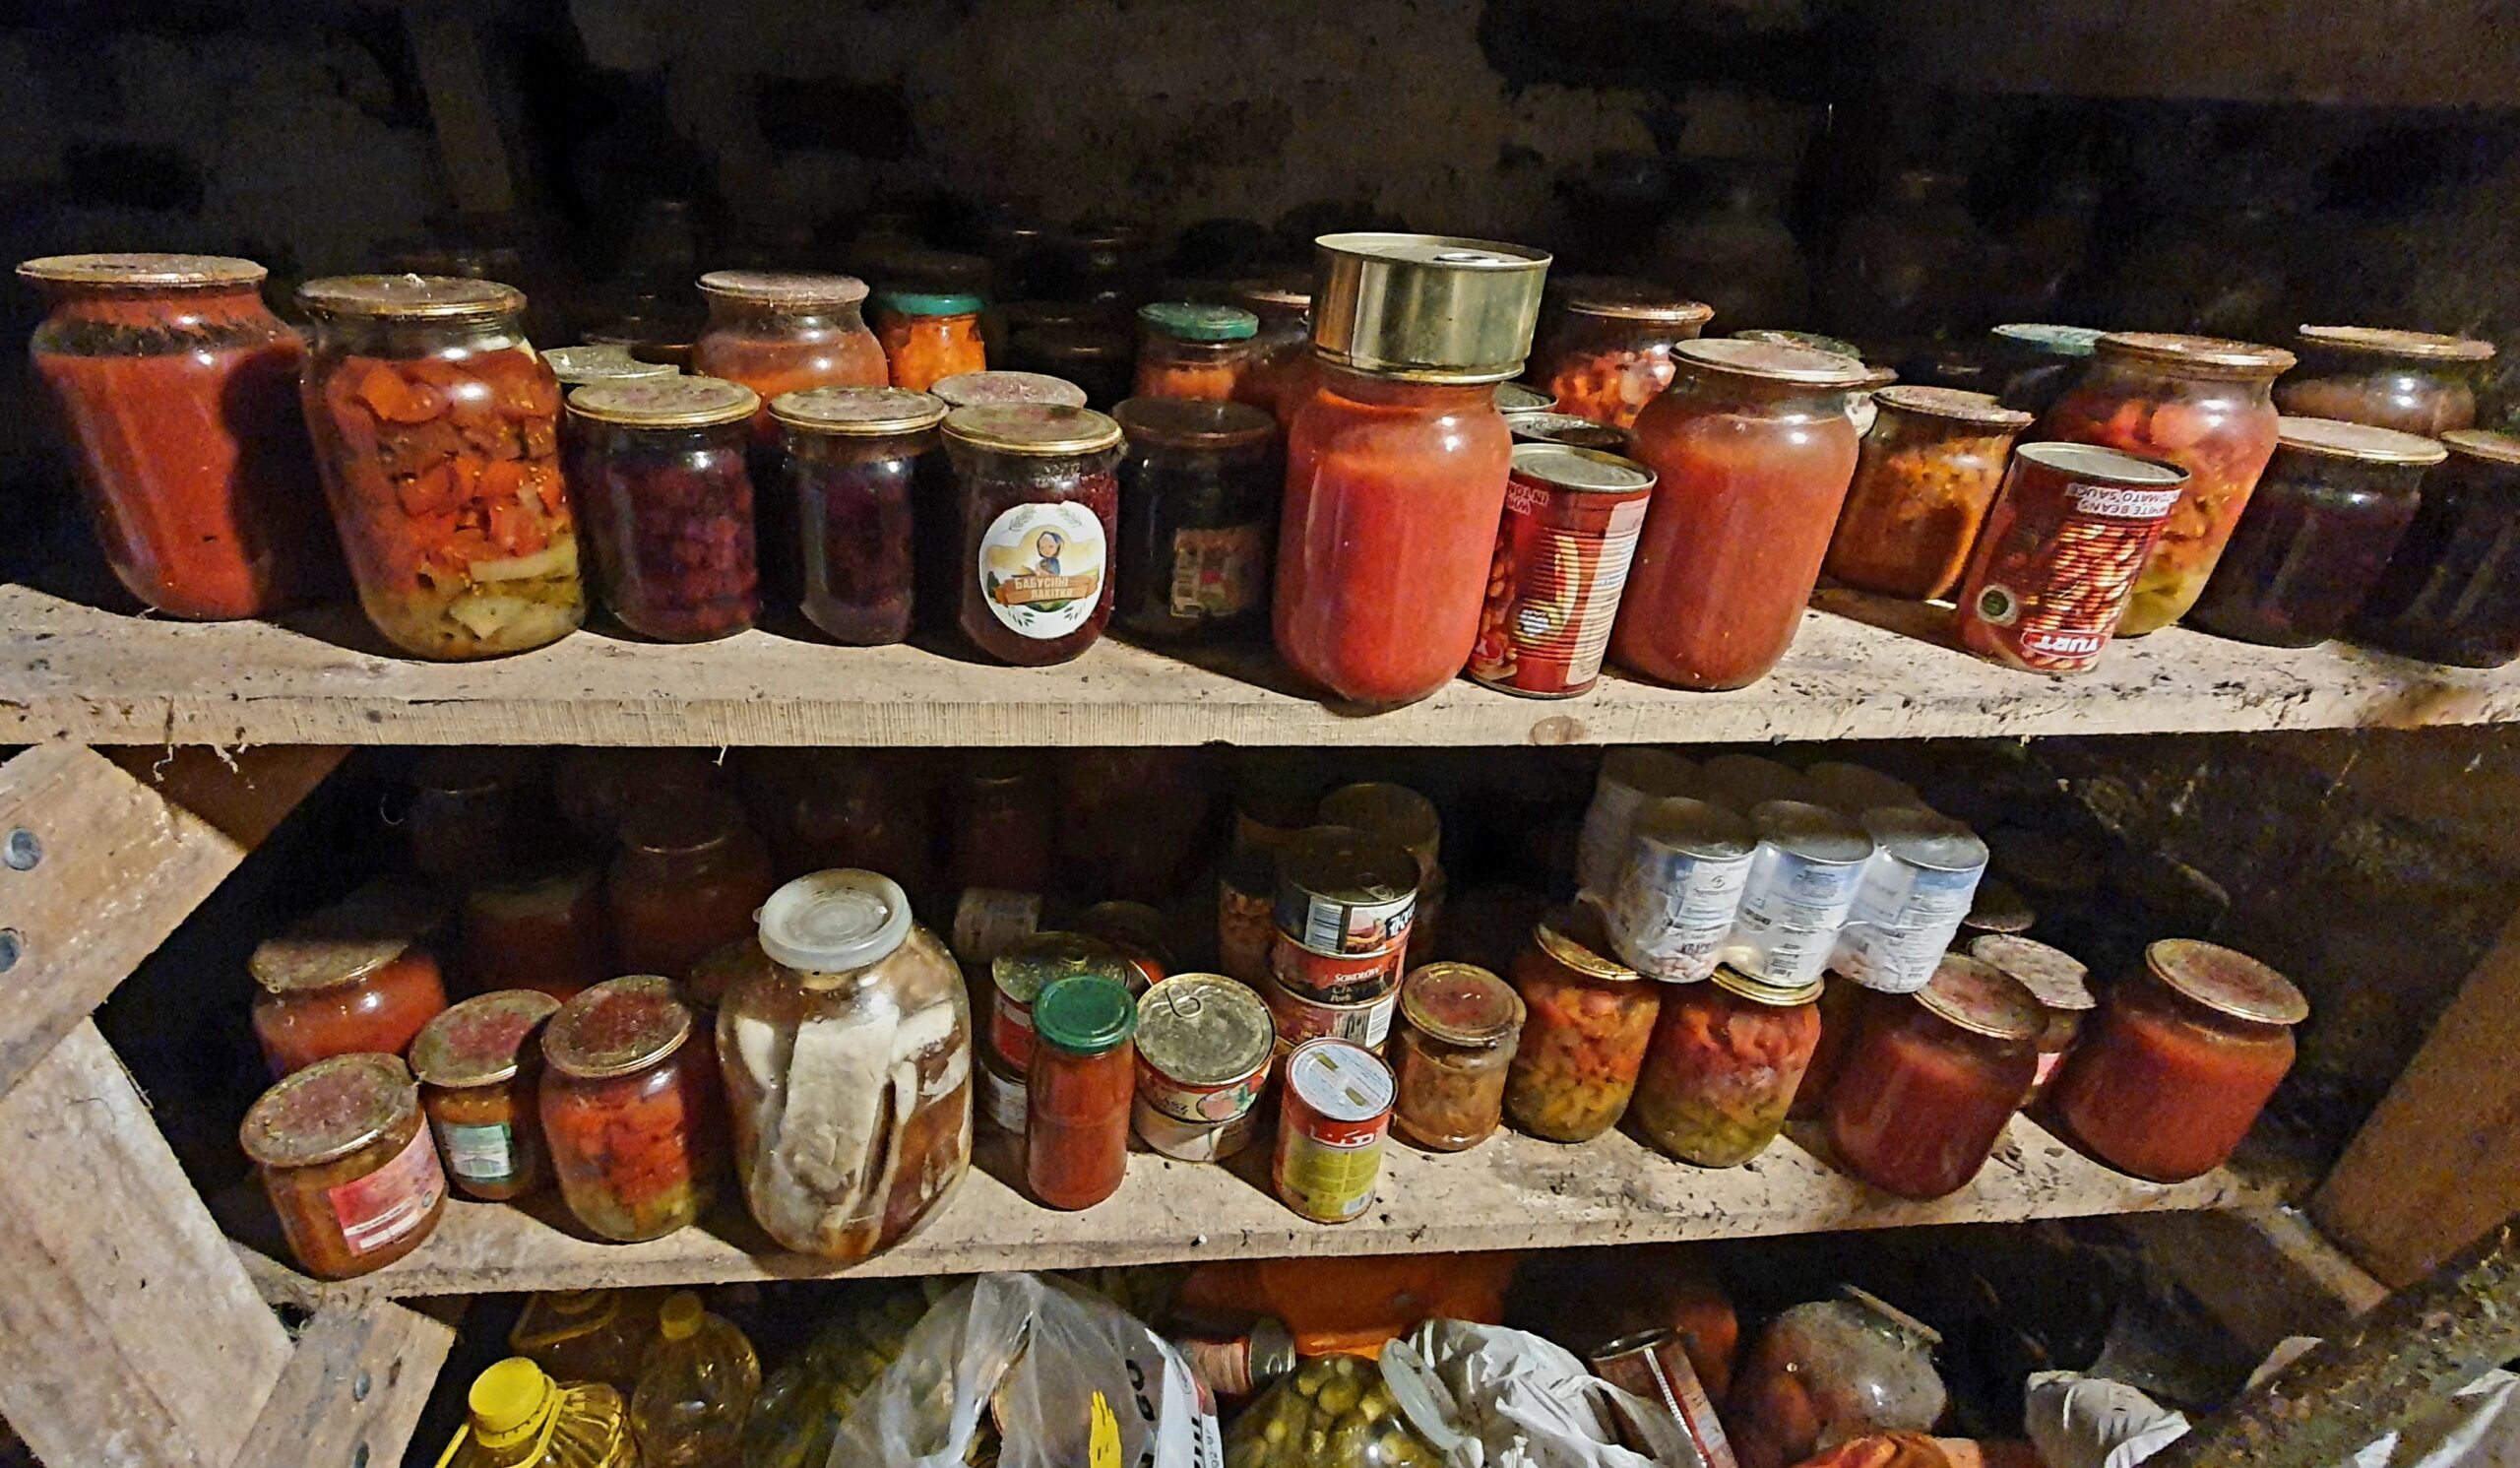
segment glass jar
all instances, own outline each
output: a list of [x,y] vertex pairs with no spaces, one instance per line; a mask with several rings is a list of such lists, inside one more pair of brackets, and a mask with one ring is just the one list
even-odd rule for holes
[[1661,988],[1607,956],[1611,950],[1596,911],[1581,904],[1556,911],[1540,923],[1514,964],[1514,984],[1527,1008],[1527,1018],[1509,1071],[1504,1106],[1517,1126],[1537,1136],[1565,1143],[1586,1141],[1615,1124],[1629,1106],[1659,1008]]
[[966,641],[987,659],[1015,666],[1044,666],[1072,660],[1097,641],[1112,612],[1114,598],[1109,551],[1117,530],[1120,426],[1098,412],[1057,407],[999,406],[956,409],[942,428],[960,511],[957,624]]
[[267,271],[251,261],[220,256],[109,254],[48,257],[20,264],[18,274],[44,293],[49,311],[31,340],[32,364],[49,402],[106,559],[125,589],[159,613],[203,620],[258,616],[323,594],[339,581],[339,552],[321,514],[314,461],[295,391],[305,346],[264,303],[258,288]]
[[428,1239],[443,1212],[447,1182],[424,1125],[417,1085],[402,1059],[386,1053],[337,1055],[293,1073],[265,1092],[248,1111],[239,1132],[240,1146],[256,1167],[292,1255],[302,1271],[322,1279],[345,1279],[372,1272],[407,1256]]
[[314,917],[289,935],[268,939],[256,947],[247,965],[260,989],[251,1002],[251,1024],[275,1078],[285,1076],[329,1057],[370,1052],[401,1055],[419,1032],[448,1002],[438,963],[417,941],[418,929],[399,922],[382,922],[376,910],[346,905]]
[[2353,326],[2302,326],[2298,335],[2301,366],[2274,388],[2275,404],[2287,415],[2336,419],[2433,438],[2475,425],[2477,415],[2475,380],[2496,351],[2489,342],[2423,332]]
[[1941,388],[1893,386],[1873,394],[1879,414],[1862,442],[1855,476],[1823,564],[1829,577],[1857,588],[1910,600],[1926,601],[1947,597],[1955,588],[2003,478],[2013,441],[2032,420],[2032,415],[2002,407],[1989,395]]
[[1088,1208],[1115,1193],[1125,1177],[1136,1073],[1133,1038],[1138,1008],[1126,986],[1107,977],[1087,974],[1056,979],[1041,989],[1031,1009],[1035,1040],[1027,1073],[1026,1181],[1035,1197],[1047,1206],[1067,1210]]
[[1809,1120],[1825,1115],[1827,1095],[1870,1013],[1878,1007],[1897,1011],[1907,996],[1884,993],[1832,971],[1823,976],[1824,988],[1817,1001],[1819,1035],[1789,1111],[1789,1120]]
[[1779,162],[1734,161],[1711,166],[1701,197],[1666,215],[1653,249],[1653,274],[1661,279],[1688,282],[1707,298],[1716,313],[1733,327],[1776,327],[1810,319],[1812,301],[1811,267],[1788,220],[1798,167],[1789,160]]
[[450,1180],[465,1195],[493,1202],[515,1198],[539,1187],[545,1164],[536,1101],[540,1064],[540,1031],[560,1002],[541,991],[508,989],[488,992],[450,1007],[432,1020],[412,1043],[410,1063],[421,1086],[420,1096]]
[[2115,634],[2142,636],[2178,620],[2199,597],[2276,446],[2278,415],[2269,392],[2272,381],[2295,363],[2293,353],[2276,349],[2212,338],[2150,333],[2112,333],[2099,340],[2089,371],[2037,422],[2034,438],[2100,445],[2176,466],[2189,478],[2135,584]]
[[803,872],[851,866],[888,874],[915,896],[934,876],[931,782],[914,751],[868,749],[786,750],[793,774],[756,807],[780,869]]
[[411,801],[404,815],[411,864],[423,874],[454,885],[506,876],[533,860],[545,834],[536,829],[542,765],[539,751],[497,746],[458,746],[430,750],[413,766]]
[[1677,371],[1671,352],[1676,343],[1697,338],[1715,311],[1656,285],[1613,278],[1577,276],[1551,281],[1548,303],[1530,374],[1535,383],[1556,400],[1555,411],[1624,429],[1632,426],[1645,407],[1670,387]]
[[1021,752],[1000,750],[974,754],[962,765],[953,796],[952,877],[956,886],[1045,894],[1053,868],[1053,802],[1051,786],[1036,760]]
[[618,962],[626,972],[678,978],[711,949],[752,931],[754,912],[778,885],[766,849],[733,800],[714,794],[694,800],[644,805],[624,818],[606,888]]
[[[732,270],[705,273],[698,282],[710,318],[693,349],[692,371],[751,387],[764,404],[786,393],[823,386],[886,386],[890,378],[883,349],[862,319],[861,308],[869,290],[862,281],[848,276]],[[766,412],[756,419],[756,430],[766,437],[770,427]]]
[[585,613],[572,508],[558,451],[560,396],[557,380],[523,336],[524,294],[502,284],[450,278],[365,276],[309,281],[296,294],[315,331],[301,392],[333,514],[367,616],[394,646],[419,657],[448,660],[497,656],[547,645],[579,627]]
[[2110,989],[2100,1008],[2097,1024],[2063,1064],[2049,1091],[2048,1104],[2064,1137],[2115,1169],[2149,1181],[2173,1183],[2203,1175],[2228,1161],[2289,1070],[2295,1055],[2294,1030],[2309,1009],[2299,989],[2272,969],[2233,950],[2190,939],[2164,939],[2147,947],[2144,972]]
[[1993,252],[1967,208],[1968,177],[1963,173],[1921,167],[1897,171],[1880,196],[1844,223],[1828,269],[1816,273],[1823,312],[1833,331],[1868,339],[1923,337],[1944,331],[1975,305]]
[[1242,375],[1250,361],[1260,321],[1256,314],[1238,307],[1183,302],[1157,302],[1142,307],[1136,312],[1140,330],[1133,393],[1138,399],[1189,399],[1227,401],[1236,397]]
[[1443,962],[1417,968],[1403,983],[1399,1001],[1403,1019],[1392,1059],[1398,1088],[1393,1122],[1408,1137],[1432,1151],[1463,1151],[1484,1141],[1501,1122],[1508,1074],[1526,1015],[1525,1000],[1492,972],[1469,963]]
[[1235,281],[1228,288],[1235,304],[1254,315],[1258,327],[1250,343],[1250,353],[1234,386],[1234,399],[1270,413],[1283,430],[1290,427],[1294,411],[1309,395],[1314,360],[1311,349],[1309,315],[1312,286],[1309,275],[1294,273]]
[[1086,390],[1066,380],[1037,372],[990,370],[964,374],[940,380],[929,391],[951,409],[976,406],[1017,404],[1086,408]]
[[1105,409],[1131,395],[1134,348],[1129,333],[1115,326],[1061,325],[1019,331],[1009,340],[1008,354],[1015,366],[1029,373],[1074,384],[1086,394],[1087,404]]
[[713,751],[689,748],[581,747],[560,750],[552,771],[552,794],[560,816],[579,837],[600,849],[608,849],[617,838],[619,822],[629,810],[647,802],[692,798],[712,789],[716,772]]
[[1791,345],[1724,339],[1682,343],[1674,351],[1679,375],[1636,424],[1634,456],[1660,477],[1611,635],[1610,658],[1631,671],[1681,687],[1714,690],[1746,686],[1764,676],[1788,649],[1802,618],[1858,460],[1858,434],[1849,415],[1847,393],[1870,380],[1860,362]]
[[1892,997],[1874,1005],[1828,1091],[1826,1112],[1829,1140],[1841,1167],[1862,1181],[1895,1195],[1924,1200],[1952,1193],[1971,1182],[2002,1136],[2036,1074],[2036,1042],[2046,1022],[2036,998],[1989,964],[1950,954],[1912,1002]]
[[563,1004],[546,1024],[542,1048],[547,1067],[538,1094],[538,1109],[553,1168],[569,1210],[583,1226],[607,1241],[638,1242],[663,1237],[693,1223],[711,1206],[726,1157],[725,1117],[715,1050],[705,1039],[693,1045],[694,1013],[675,996],[670,981],[655,975],[634,975],[600,984]]
[[935,935],[914,922],[907,894],[891,878],[858,869],[832,869],[788,882],[762,906],[758,936],[773,967],[739,981],[720,1003],[716,1042],[730,1110],[738,1174],[753,1217],[787,1249],[853,1261],[891,1247],[929,1219],[965,1177],[972,1146],[973,1024],[961,971]]
[[1716,1168],[1739,1166],[1762,1153],[1782,1129],[1820,1034],[1819,981],[1798,987],[1776,987],[1720,964],[1709,981],[1666,987],[1631,1105],[1640,1127],[1653,1143],[1680,1161]]
[[1149,637],[1188,640],[1248,630],[1263,620],[1285,468],[1276,424],[1265,412],[1246,404],[1161,398],[1132,398],[1113,411],[1127,442],[1120,468],[1120,530],[1116,618],[1123,628]]
[[1836,1300],[1807,1303],[1784,1310],[1752,1343],[1733,1383],[1723,1417],[1741,1468],[1785,1468],[1854,1439],[1878,1433],[1930,1433],[1947,1405],[1947,1391],[1930,1358],[1941,1337],[1921,1322],[1862,1290],[1843,1285]]
[[2028,989],[2041,1005],[2045,1024],[2036,1045],[2039,1053],[2036,1074],[2025,1107],[2040,1097],[2078,1039],[2084,1020],[2098,1004],[2087,984],[2087,965],[2048,943],[2012,934],[1983,933],[1961,945],[1969,955],[1993,966]]
[[574,391],[567,404],[580,441],[578,495],[594,549],[600,599],[615,620],[639,635],[669,642],[706,641],[751,628],[759,609],[753,487],[746,468],[746,429],[760,404],[754,391],[722,378],[678,377],[594,384]]
[[604,1382],[572,1380],[564,1384],[526,1358],[518,1357],[495,1363],[474,1379],[468,1394],[468,1419],[438,1461],[437,1468],[636,1468],[639,1457],[621,1391]]
[[1993,369],[2000,383],[1995,394],[2002,406],[2036,415],[2044,414],[2083,370],[2101,338],[2109,334],[2101,329],[2043,323],[2007,323],[1990,329],[1995,342]]
[[614,975],[602,869],[592,863],[570,863],[513,879],[477,884],[467,893],[463,915],[464,978],[478,990],[532,989],[562,1000]]
[[1081,221],[1056,236],[1054,273],[1068,294],[1077,300],[1109,308],[1125,309],[1147,299],[1156,271],[1156,243],[1148,226],[1123,220]]
[[2351,626],[2354,641],[2425,661],[2461,667],[2497,668],[2520,658],[2520,437],[2480,430],[2457,430],[2442,437],[2448,461],[2426,477],[2418,513]]
[[1036,1049],[1033,1011],[1043,989],[1061,978],[1079,975],[1106,978],[1130,990],[1144,986],[1144,976],[1116,946],[1102,939],[1074,931],[1037,930],[1004,942],[989,964],[988,1049],[1015,1076],[1028,1072]]
[[2446,449],[2427,437],[2326,418],[2285,416],[2280,420],[2279,446],[2190,617],[2198,628],[2236,640],[2280,647],[2309,647],[2337,635],[2369,594],[2417,512],[2426,470],[2446,458]]
[[784,395],[770,406],[782,433],[784,479],[800,530],[803,578],[801,610],[818,627],[845,645],[869,646],[899,643],[910,635],[920,579],[914,551],[923,524],[932,536],[942,525],[927,525],[927,513],[944,511],[935,430],[948,410],[935,396],[895,388],[835,387]]
[[885,354],[891,387],[924,394],[940,379],[985,370],[987,361],[978,319],[984,302],[976,294],[888,289],[877,295],[877,334]]

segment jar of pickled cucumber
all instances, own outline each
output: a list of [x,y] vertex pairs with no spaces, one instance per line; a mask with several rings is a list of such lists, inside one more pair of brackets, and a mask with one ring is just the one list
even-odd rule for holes
[[1293,1374],[1281,1379],[1236,1419],[1227,1441],[1226,1468],[1432,1468],[1439,1457],[1401,1413],[1376,1362],[1336,1354],[1302,1361]]

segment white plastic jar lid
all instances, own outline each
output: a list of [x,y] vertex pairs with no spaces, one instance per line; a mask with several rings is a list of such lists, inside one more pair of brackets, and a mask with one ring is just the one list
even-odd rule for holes
[[822,870],[790,881],[776,890],[757,913],[760,944],[767,956],[784,967],[808,972],[844,972],[864,968],[894,952],[907,938],[914,922],[910,902],[902,887],[891,878],[861,868]]

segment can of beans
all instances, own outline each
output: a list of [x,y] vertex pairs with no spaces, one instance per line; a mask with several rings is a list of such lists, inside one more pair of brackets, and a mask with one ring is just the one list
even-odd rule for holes
[[1472,679],[1525,697],[1569,697],[1588,691],[1596,684],[1656,477],[1650,469],[1614,454],[1554,443],[1525,443],[1516,447],[1478,634],[1467,669]]
[[1324,955],[1305,948],[1282,933],[1272,933],[1268,974],[1292,994],[1304,999],[1331,1004],[1360,1003],[1395,990],[1405,970],[1407,951],[1405,944],[1377,953],[1341,956]]
[[1266,1081],[1275,1034],[1272,1013],[1255,990],[1223,975],[1190,973],[1174,976],[1153,987],[1139,1001],[1139,1022],[1135,1038],[1139,1099],[1159,1112],[1185,1122],[1228,1121],[1250,1111]]
[[1743,890],[1740,913],[1776,927],[1833,932],[1846,923],[1876,843],[1859,823],[1826,807],[1802,801],[1777,799],[1755,805],[1748,814],[1758,839]]
[[1624,429],[1569,414],[1551,411],[1506,413],[1505,418],[1515,444],[1559,445],[1623,454],[1629,450],[1632,436]]
[[1386,953],[1405,946],[1418,895],[1419,876],[1417,859],[1400,847],[1348,827],[1318,826],[1303,832],[1279,853],[1275,922],[1278,931],[1301,947],[1332,956]]
[[1186,1162],[1223,1162],[1240,1153],[1256,1133],[1261,1114],[1255,1109],[1223,1121],[1185,1121],[1156,1110],[1142,1093],[1133,1102],[1132,1119],[1134,1129],[1150,1148],[1164,1156]]
[[990,965],[994,989],[988,1031],[992,1050],[1018,1075],[1028,1072],[1033,1051],[1032,1004],[1043,987],[1053,980],[1078,974],[1097,974],[1137,990],[1139,974],[1119,951],[1101,939],[1075,932],[1048,931],[1033,933],[1008,945]]
[[2070,673],[2089,670],[2108,644],[2134,591],[2136,579],[2179,501],[2188,474],[2171,465],[2092,445],[2036,442],[2017,448],[1957,593],[1957,632],[1963,648],[1984,658],[2038,672]]
[[1226,860],[1219,872],[1218,919],[1218,967],[1228,976],[1247,985],[1255,985],[1268,975],[1269,947],[1275,934],[1276,860],[1271,851],[1254,849],[1234,853]]
[[1297,1046],[1285,1060],[1278,1141],[1272,1172],[1273,1183],[1282,1200],[1298,1215],[1322,1223],[1342,1223],[1359,1216],[1370,1206],[1376,1187],[1396,1091],[1392,1070],[1370,1052],[1343,1040],[1314,1039]]
[[1292,1047],[1316,1038],[1336,1038],[1378,1052],[1388,1039],[1400,992],[1396,984],[1370,998],[1350,1002],[1333,1003],[1295,994],[1274,980],[1263,984],[1260,991],[1274,1019],[1275,1030],[1279,1043]]
[[1988,859],[1986,847],[1965,824],[1926,810],[1884,807],[1866,812],[1861,823],[1877,846],[1865,868],[1832,962],[1837,971],[1866,988],[1893,993],[1914,992],[1925,986],[1970,911]]
[[1753,827],[1745,818],[1702,800],[1673,798],[1646,801],[1633,824],[1627,862],[1607,913],[1610,938],[1620,957],[1641,974],[1668,982],[1695,982],[1711,977],[1740,905],[1758,840]]

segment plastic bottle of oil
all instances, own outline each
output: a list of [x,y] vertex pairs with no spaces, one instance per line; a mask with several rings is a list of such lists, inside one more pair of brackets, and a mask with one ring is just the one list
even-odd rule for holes
[[533,1360],[558,1381],[606,1381],[626,1395],[636,1383],[646,1349],[656,1338],[658,1314],[667,1292],[660,1290],[593,1289],[581,1291],[537,1293],[531,1298],[508,1338],[512,1351]]
[[437,1468],[636,1468],[637,1461],[623,1397],[613,1387],[599,1383],[558,1383],[528,1358],[516,1357],[496,1363],[474,1379],[468,1397],[469,1419],[438,1461]]
[[642,1468],[735,1468],[741,1430],[761,1380],[758,1358],[752,1345],[735,1325],[705,1310],[697,1294],[679,1291],[666,1300],[659,1315],[658,1337],[648,1348],[629,1411]]

